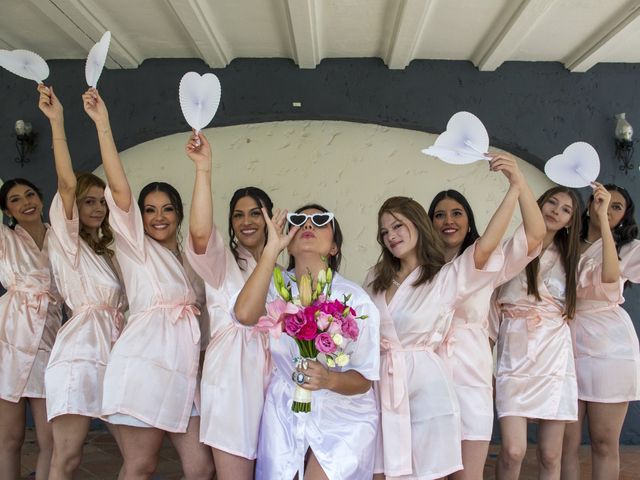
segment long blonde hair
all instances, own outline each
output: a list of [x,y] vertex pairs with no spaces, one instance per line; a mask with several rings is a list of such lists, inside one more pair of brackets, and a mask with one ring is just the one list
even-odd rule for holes
[[[114,254],[113,250],[107,247],[113,242],[113,234],[109,224],[108,216],[108,210],[100,227],[99,234],[99,240],[95,241],[80,222],[79,235],[92,249],[96,254],[101,255],[107,254],[110,258]],[[81,203],[87,195],[90,188],[94,187],[98,187],[104,190],[106,186],[105,182],[94,174],[88,173],[76,173],[76,203],[79,209]]]

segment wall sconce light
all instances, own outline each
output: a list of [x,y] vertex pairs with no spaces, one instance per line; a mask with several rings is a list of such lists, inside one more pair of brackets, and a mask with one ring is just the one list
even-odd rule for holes
[[631,162],[634,152],[633,128],[625,118],[625,113],[620,113],[615,115],[617,121],[615,131],[615,143],[616,147],[615,152],[616,157],[620,163],[619,170],[624,172],[626,176],[627,173],[634,168]]
[[21,167],[24,167],[24,164],[29,162],[29,158],[27,156],[35,147],[37,134],[32,129],[31,123],[21,120],[17,120],[15,124],[16,142],[16,146],[18,153],[18,157],[15,158],[16,163],[20,163]]

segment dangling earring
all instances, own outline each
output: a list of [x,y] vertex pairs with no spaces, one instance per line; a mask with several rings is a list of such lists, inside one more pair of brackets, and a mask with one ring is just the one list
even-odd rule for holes
[[8,216],[8,226],[10,227],[14,227],[16,223],[15,220],[15,218],[11,216]]
[[468,229],[468,233],[472,232],[471,231],[471,227],[469,225]]

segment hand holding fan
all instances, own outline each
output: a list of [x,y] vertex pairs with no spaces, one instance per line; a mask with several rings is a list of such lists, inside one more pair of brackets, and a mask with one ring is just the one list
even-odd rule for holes
[[544,170],[547,177],[556,183],[567,187],[574,188],[589,186],[595,181],[599,174],[600,170],[600,163],[597,151],[589,144],[585,142],[575,142],[565,148],[562,154],[554,156],[546,162]]
[[181,108],[186,121],[196,132],[196,135],[211,122],[218,108],[221,95],[221,88],[219,80],[214,74],[208,73],[201,76],[195,72],[188,72],[182,77],[179,87],[179,99]]
[[0,50],[0,65],[13,73],[24,78],[35,81],[37,83],[42,83],[49,75],[49,68],[44,59],[35,53],[27,50]]
[[99,79],[105,64],[110,43],[111,35],[109,31],[106,31],[100,39],[91,49],[86,60],[85,71],[86,82],[91,87],[96,88]]
[[469,164],[479,160],[487,160],[485,154],[488,150],[489,146],[489,138],[486,129],[480,120],[474,115],[468,112],[461,111],[455,114],[448,120],[446,131],[439,135],[435,142],[432,146],[422,150],[423,154],[435,156],[448,163],[453,164]]

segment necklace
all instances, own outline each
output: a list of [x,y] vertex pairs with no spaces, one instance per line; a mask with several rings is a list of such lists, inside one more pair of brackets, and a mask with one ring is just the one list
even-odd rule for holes
[[596,242],[592,241],[589,241],[589,240],[585,238],[585,239],[582,240],[589,245],[592,245]]
[[400,287],[401,285],[400,281],[399,283],[394,277],[392,280],[392,284],[397,287]]

